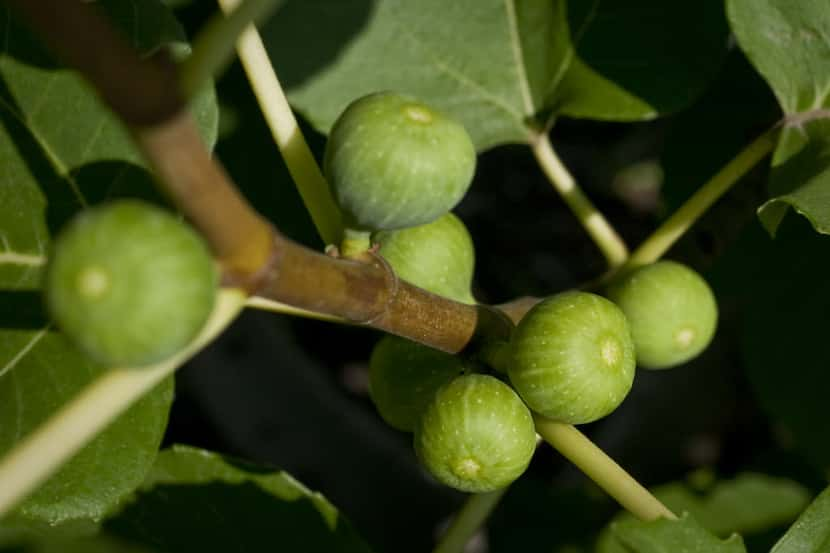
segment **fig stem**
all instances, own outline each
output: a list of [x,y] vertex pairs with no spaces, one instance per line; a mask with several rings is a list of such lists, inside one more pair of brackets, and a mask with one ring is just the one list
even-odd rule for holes
[[491,492],[470,495],[438,542],[432,553],[460,553],[466,544],[489,516],[510,486],[505,487]]
[[742,177],[773,150],[777,142],[780,127],[776,125],[765,132],[748,145],[702,186],[634,251],[625,264],[616,272],[621,273],[656,261],[661,258],[678,239],[725,193]]
[[580,222],[605,257],[610,269],[615,268],[623,264],[628,256],[628,250],[626,245],[613,227],[604,216],[593,204],[577,184],[574,178],[569,172],[557,155],[547,134],[541,132],[531,146],[532,150],[537,162],[553,186]]
[[492,340],[486,342],[481,348],[477,354],[478,358],[493,369],[503,374],[507,374],[510,354],[509,342],[502,340]]
[[213,312],[198,337],[184,349],[168,359],[157,364],[139,368],[120,368],[109,370],[91,383],[0,459],[0,518],[6,514],[53,474],[73,455],[83,447],[131,405],[173,372],[226,328],[244,306],[246,292],[236,289],[220,290]]
[[349,258],[361,258],[371,248],[371,233],[367,231],[361,231],[352,229],[348,227],[344,229],[343,239],[340,245],[340,253],[342,257]]
[[[342,233],[342,216],[332,197],[329,187],[302,133],[275,72],[269,60],[265,47],[257,30],[251,25],[242,33],[237,44],[239,57],[267,123],[305,206],[322,240],[327,244],[339,243]],[[219,0],[219,4],[226,13],[232,11],[241,0]]]
[[266,20],[279,4],[279,0],[241,0],[234,10],[225,15],[220,11],[213,15],[201,29],[192,44],[192,53],[180,66],[180,87],[185,98],[191,98],[214,77],[222,73],[231,62],[237,39],[247,27]]
[[645,521],[655,520],[659,518],[677,519],[675,515],[643,486],[589,439],[573,426],[551,420],[533,413],[537,431],[541,437],[575,465],[592,480],[633,515]]

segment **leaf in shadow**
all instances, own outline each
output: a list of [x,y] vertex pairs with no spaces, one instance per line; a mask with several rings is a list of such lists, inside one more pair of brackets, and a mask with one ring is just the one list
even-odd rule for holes
[[105,522],[104,529],[111,535],[171,553],[281,550],[314,553],[368,553],[369,549],[332,505],[320,495],[310,491],[285,473],[253,468],[247,463],[229,460],[210,452],[184,446],[175,446],[160,454],[155,467],[144,486],[117,516]]

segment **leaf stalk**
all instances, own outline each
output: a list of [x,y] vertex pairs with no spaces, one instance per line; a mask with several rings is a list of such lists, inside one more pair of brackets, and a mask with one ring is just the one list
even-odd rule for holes
[[618,267],[626,261],[628,254],[628,250],[625,243],[605,217],[593,204],[578,185],[573,177],[558,157],[547,134],[538,134],[535,141],[531,144],[531,148],[538,163],[550,182],[577,218],[604,256],[610,268]]

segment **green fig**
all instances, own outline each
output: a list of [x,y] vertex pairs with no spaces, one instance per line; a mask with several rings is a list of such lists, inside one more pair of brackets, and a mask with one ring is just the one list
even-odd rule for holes
[[334,124],[329,135],[324,156],[324,170],[336,202],[342,210],[346,226],[355,231],[371,232],[404,228],[429,223],[450,210],[461,200],[470,185],[475,169],[476,153],[471,140],[463,125],[412,97],[390,92],[381,92],[362,97],[349,105]]
[[508,385],[489,375],[472,374],[458,377],[438,391],[422,415],[414,435],[414,448],[422,464],[440,482],[463,491],[480,493],[495,490],[508,485],[525,471],[535,451],[536,441],[535,427],[528,408]]
[[369,361],[369,387],[370,395],[380,415],[390,426],[405,432],[412,432],[425,408],[440,387],[467,371],[463,362],[460,358],[396,336],[387,335],[376,344]]
[[83,211],[68,224],[54,241],[46,272],[44,292],[47,308],[60,329],[84,352],[95,361],[108,366],[138,366],[157,362],[180,350],[196,336],[206,321],[213,307],[218,281],[217,269],[207,247],[199,235],[176,217],[159,208],[137,200],[120,200]]
[[634,346],[625,316],[619,308],[608,300],[595,294],[578,291],[567,291],[548,298],[534,306],[519,323],[511,340],[508,372],[511,383],[531,409],[548,418],[571,424],[589,423],[603,417],[618,407],[631,389],[636,366]]
[[673,367],[691,360],[702,352],[712,340],[716,329],[718,316],[717,303],[712,290],[700,275],[685,265],[671,261],[660,261],[631,272],[609,288],[607,296],[620,307],[629,321],[636,351],[637,360],[640,366],[651,369],[661,369]]
[[378,251],[390,264],[400,278],[431,292],[462,303],[475,304],[471,291],[475,256],[472,239],[462,221],[452,213],[447,213],[433,222],[414,227],[391,231],[384,231],[376,234],[374,240],[380,246]]

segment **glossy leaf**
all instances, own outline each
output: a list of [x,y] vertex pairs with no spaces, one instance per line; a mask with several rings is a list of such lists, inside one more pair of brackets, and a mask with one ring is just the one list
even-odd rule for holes
[[726,51],[728,30],[721,2],[708,0],[690,3],[666,2],[659,0],[638,0],[634,2],[573,1],[568,3],[569,26],[577,56],[569,66],[559,90],[555,92],[553,104],[564,115],[605,120],[624,121],[648,119],[684,108],[693,102],[717,74]]
[[788,0],[727,0],[727,12],[731,27],[740,46],[773,90],[783,110],[789,114],[802,112],[827,106],[830,98],[830,13],[824,0],[802,0],[795,2]]
[[[465,0],[448,3],[440,0],[409,2],[402,0],[296,0],[283,5],[264,32],[276,68],[289,90],[290,101],[321,131],[326,133],[348,102],[373,91],[392,90],[417,96],[456,117],[468,128],[479,151],[501,143],[530,141],[542,121],[560,114],[581,117],[620,120],[644,120],[686,105],[715,72],[726,46],[726,27],[720,2],[708,1],[683,5],[644,0],[617,6],[606,2],[575,2],[567,6],[564,0]],[[313,32],[316,41],[303,40]]]
[[719,481],[702,495],[683,483],[674,483],[655,489],[654,493],[675,513],[689,512],[704,528],[724,538],[734,532],[745,534],[762,531],[791,522],[809,502],[810,494],[805,488],[789,480],[752,473],[744,473],[731,480]]
[[[815,120],[800,130],[787,131],[796,136],[799,142],[806,141],[802,148],[773,169],[770,179],[769,190],[772,198],[759,208],[759,215],[763,224],[770,234],[775,235],[782,219],[790,208],[806,218],[817,232],[830,235],[830,119]],[[785,144],[786,149],[792,147]]]
[[[827,210],[830,205],[830,177],[828,173],[830,161],[830,125],[826,122],[829,112],[821,112],[830,106],[830,12],[822,0],[791,2],[784,0],[730,0],[726,6],[731,26],[740,46],[774,92],[782,109],[789,117],[789,123],[783,129],[773,161],[774,170],[770,182],[770,199],[758,210],[762,223],[773,236],[790,207],[807,218],[817,231],[825,234],[830,233],[830,217]],[[825,119],[808,122],[811,113]]]
[[[23,521],[44,522],[49,524],[68,523],[78,519],[99,519],[115,506],[122,498],[140,484],[153,461],[163,436],[173,395],[173,381],[168,379],[132,407],[79,453],[19,508],[16,515]],[[46,327],[38,331],[4,331],[0,336],[0,359],[4,360],[0,384],[0,457],[7,452],[24,437],[52,415],[54,411],[103,371],[74,350],[64,337]]]
[[745,553],[746,549],[740,536],[735,535],[723,541],[710,533],[688,514],[675,521],[664,519],[648,522],[631,520],[613,524],[611,530],[614,537],[624,548],[620,550],[629,553],[676,553],[681,551],[685,553]]
[[[810,494],[805,488],[789,480],[753,473],[744,473],[731,480],[716,481],[702,489],[693,488],[686,482],[674,482],[651,490],[671,511],[678,514],[687,513],[705,530],[725,539],[734,533],[747,535],[762,532],[787,524],[794,520],[809,502]],[[615,553],[621,549],[612,524],[611,531],[604,531],[599,542],[599,553]],[[622,511],[614,519],[617,524],[634,522],[632,515]]]
[[[128,195],[161,200],[126,130],[76,72],[60,67],[22,24],[4,6],[0,8],[0,166],[0,421],[0,453],[5,453],[102,371],[74,349],[54,328],[44,315],[38,290],[51,236],[78,210],[110,197]],[[154,459],[165,429],[172,396],[172,381],[167,381],[136,405],[80,453],[27,502],[17,512],[23,522],[53,524],[100,518],[141,482]],[[185,33],[171,14],[158,0],[109,0],[95,3],[121,28],[132,45],[148,56],[166,45],[181,51]],[[215,143],[218,111],[212,90],[207,90],[194,101],[193,108],[207,144]]]
[[830,540],[830,487],[818,496],[815,500],[776,544],[769,553],[815,553],[826,551]]
[[322,495],[310,491],[287,474],[249,465],[200,449],[183,446],[176,446],[160,453],[153,469],[142,488],[117,516],[105,523],[104,528],[111,534],[135,543],[177,553],[280,550],[289,551],[324,551],[330,553],[369,553],[369,549],[335,508]]

